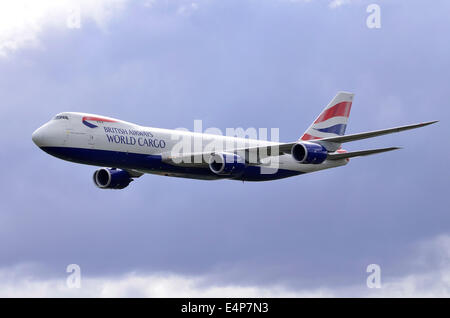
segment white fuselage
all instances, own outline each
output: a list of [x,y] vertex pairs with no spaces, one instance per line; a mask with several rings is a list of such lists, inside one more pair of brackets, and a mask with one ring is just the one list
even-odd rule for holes
[[[247,147],[279,144],[269,141],[198,133],[181,130],[174,130],[146,127],[111,118],[89,114],[68,112],[59,114],[53,119],[38,129],[33,134],[33,141],[42,149],[53,156],[69,161],[97,166],[106,166],[131,170],[140,173],[150,173],[163,175],[201,179],[222,179],[227,177],[218,175],[211,171],[205,162],[182,163],[175,163],[170,160],[177,155],[201,153],[206,151],[215,152],[224,152]],[[301,164],[294,159],[291,154],[285,154],[275,158],[269,157],[262,161],[248,162],[243,175],[233,179],[255,181],[272,180],[325,169],[345,165],[348,160],[326,160],[320,164]]]

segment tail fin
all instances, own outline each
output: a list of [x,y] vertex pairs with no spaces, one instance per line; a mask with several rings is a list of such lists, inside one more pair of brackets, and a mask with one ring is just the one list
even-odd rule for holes
[[338,92],[338,93],[312,124],[305,132],[300,139],[304,141],[323,138],[340,136],[344,135],[346,128],[348,119],[350,112],[354,94],[346,92]]

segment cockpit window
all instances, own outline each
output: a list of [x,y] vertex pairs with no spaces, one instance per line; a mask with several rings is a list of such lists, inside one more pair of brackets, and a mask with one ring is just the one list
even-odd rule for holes
[[69,120],[68,116],[64,115],[59,115],[55,117],[54,120],[59,120],[63,119],[65,120]]

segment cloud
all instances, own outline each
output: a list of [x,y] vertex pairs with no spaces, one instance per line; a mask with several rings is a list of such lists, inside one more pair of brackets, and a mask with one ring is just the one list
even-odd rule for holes
[[330,2],[329,7],[333,9],[334,9],[341,6],[345,5],[350,4],[351,0],[334,0]]
[[43,0],[39,1],[27,0],[19,0],[15,1],[4,1],[0,2],[0,57],[5,57],[10,53],[24,47],[39,47],[39,37],[46,28],[51,27],[60,29],[81,27],[81,21],[94,21],[99,27],[104,28],[113,15],[122,7],[126,0],[97,0],[93,1],[83,0],[65,0],[61,1]]
[[198,10],[199,4],[195,2],[192,2],[192,3],[184,5],[180,5],[177,11],[178,14],[183,15],[188,15],[197,10]]
[[216,285],[205,284],[205,278],[170,274],[147,274],[129,273],[125,275],[112,277],[92,277],[82,278],[81,288],[69,288],[66,283],[66,278],[62,276],[58,279],[35,279],[28,273],[24,272],[24,268],[31,270],[31,266],[21,266],[16,268],[4,269],[0,271],[0,297],[231,297],[322,297],[333,296],[326,291],[320,289],[303,292],[291,290],[281,286],[270,286],[264,289],[258,286]]
[[396,277],[386,280],[378,296],[389,297],[450,297],[450,235],[445,234],[418,243],[415,251],[409,260],[415,269],[415,273],[410,273],[400,277]]
[[[355,0],[331,0],[329,3],[328,7],[332,9],[333,9],[346,5],[350,4],[351,2],[355,2]],[[296,3],[296,2],[301,3],[307,3],[315,1],[313,0],[288,0],[289,2]]]
[[365,286],[365,282],[359,285],[295,289],[278,284],[259,286],[232,284],[219,284],[212,282],[208,275],[200,276],[179,275],[170,273],[155,273],[147,274],[132,272],[120,276],[108,277],[99,276],[95,277],[82,277],[81,288],[68,288],[66,282],[66,277],[62,275],[58,278],[44,279],[35,279],[31,273],[35,270],[39,270],[39,266],[31,265],[24,265],[0,270],[0,297],[256,297],[402,297],[450,297],[450,235],[441,235],[435,238],[421,242],[408,261],[424,266],[424,262],[428,263],[427,271],[406,274],[402,276],[382,278],[382,287],[378,289],[370,289]]

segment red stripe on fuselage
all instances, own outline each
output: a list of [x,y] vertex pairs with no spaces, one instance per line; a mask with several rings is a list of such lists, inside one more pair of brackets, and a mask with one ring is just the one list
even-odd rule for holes
[[114,123],[118,121],[116,121],[112,120],[99,117],[83,117],[82,120],[85,121],[97,121],[106,122],[110,122]]
[[346,117],[348,117],[351,109],[352,102],[346,101],[337,104],[324,111],[320,116],[314,123],[319,123],[328,120],[329,118],[341,116]]

